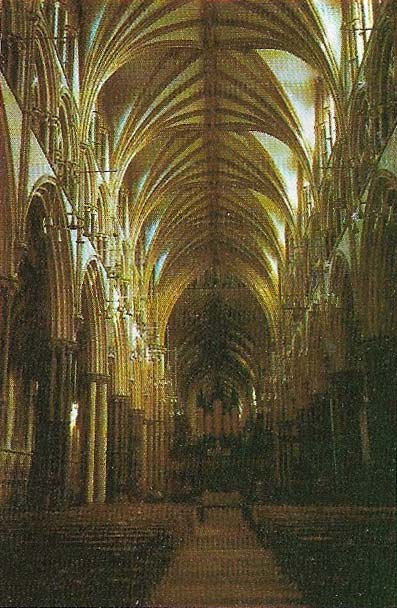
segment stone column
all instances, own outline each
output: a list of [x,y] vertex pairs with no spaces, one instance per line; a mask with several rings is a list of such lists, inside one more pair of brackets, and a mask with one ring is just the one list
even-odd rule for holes
[[4,431],[5,431],[4,442],[4,447],[7,449],[11,449],[13,445],[16,412],[18,395],[16,393],[17,388],[19,383],[17,378],[15,376],[17,370],[20,376],[20,369],[16,370],[11,369],[8,380],[8,387],[9,391],[8,400],[6,398],[3,405],[6,409]]
[[148,430],[148,420],[144,419],[142,423],[142,465],[141,486],[141,490],[145,495],[150,485],[149,471],[148,466],[148,459],[149,455],[148,446],[149,443],[148,438],[149,435]]
[[152,442],[153,440],[152,453],[151,465],[152,475],[152,486],[154,491],[158,491],[159,489],[160,460],[159,455],[160,431],[160,422],[157,416],[151,420],[152,434]]
[[109,498],[116,499],[121,498],[126,492],[126,487],[128,483],[129,469],[129,460],[131,456],[129,453],[129,435],[131,431],[128,412],[130,401],[130,397],[123,395],[114,395],[109,403],[109,408],[108,419],[109,423],[108,430],[108,463],[107,467],[108,473],[108,494]]
[[29,403],[28,405],[29,409],[27,415],[27,420],[26,441],[25,448],[28,453],[32,452],[33,448],[34,427],[35,415],[35,409],[36,393],[35,395],[36,386],[35,382],[31,381],[29,393]]
[[146,480],[146,491],[153,492],[155,481],[155,456],[156,452],[155,443],[155,439],[156,397],[156,389],[155,384],[156,380],[155,369],[155,363],[153,360],[150,365],[149,372],[147,377],[148,385],[148,403],[145,404],[146,408],[145,442],[145,458]]
[[143,491],[142,483],[142,479],[144,467],[143,444],[144,427],[143,420],[143,412],[138,409],[133,409],[132,412],[131,421],[133,432],[133,460],[131,474],[134,476],[132,481],[134,485],[130,487],[139,493]]
[[120,447],[120,437],[119,433],[120,425],[119,417],[120,411],[119,402],[116,395],[109,398],[108,415],[108,439],[107,462],[107,495],[110,500],[114,499],[117,494],[117,481],[119,477],[120,457],[119,453]]
[[95,424],[96,428],[95,447],[95,462],[94,485],[95,489],[94,496],[95,502],[105,502],[106,498],[106,493],[107,471],[106,465],[107,457],[107,422],[108,418],[107,397],[107,377],[100,377],[97,382],[97,392],[96,411]]
[[50,415],[51,373],[52,352],[50,346],[43,345],[41,355],[42,361],[40,367],[40,377],[38,385],[37,404],[36,417],[34,435],[34,448],[29,476],[28,487],[28,500],[30,508],[40,509],[44,508],[48,508],[50,500],[50,490],[51,470],[52,462],[51,453],[53,433],[53,427]]
[[135,418],[131,408],[131,398],[129,397],[125,400],[124,411],[123,440],[125,448],[123,455],[123,467],[121,481],[121,491],[122,495],[128,496],[137,489],[135,466],[136,468],[136,451],[137,447],[136,436],[136,431],[134,428]]
[[66,500],[70,495],[71,486],[72,453],[72,435],[73,431],[72,426],[72,407],[76,400],[76,358],[75,345],[71,343],[65,354],[65,375],[66,381],[64,387],[65,419],[67,423],[66,428],[66,443],[65,450],[66,454],[65,461],[65,471],[64,473],[66,481]]
[[29,169],[31,165],[30,161],[31,143],[32,139],[31,135],[32,119],[32,87],[34,71],[36,28],[39,18],[37,11],[33,10],[27,13],[28,19],[26,33],[26,50],[24,66],[25,79],[23,84],[24,92],[24,96],[20,99],[23,110],[21,130],[21,135],[20,158],[19,163],[21,168],[18,183],[18,207],[16,211],[17,224],[16,229],[18,240],[23,241],[25,224],[24,219],[26,211],[26,203],[28,195]]
[[123,454],[123,466],[121,482],[121,490],[124,495],[129,495],[131,491],[136,489],[136,484],[134,478],[135,473],[134,470],[135,464],[134,460],[135,448],[135,443],[134,416],[131,409],[131,401],[129,397],[125,403],[123,411],[123,444],[125,447]]
[[[59,122],[59,118],[54,115],[50,115],[48,121],[49,138],[48,156],[51,162],[54,163],[56,159],[58,135],[58,131],[60,127]],[[59,159],[62,161],[64,159]]]
[[94,501],[94,478],[95,456],[95,445],[96,423],[96,410],[97,388],[96,380],[90,378],[88,390],[87,416],[86,439],[86,466],[85,471],[86,475],[85,480],[85,500],[89,503]]
[[152,486],[155,491],[160,490],[160,469],[161,465],[160,460],[160,434],[161,430],[160,411],[160,388],[159,384],[160,378],[160,360],[158,355],[154,357],[153,366],[153,391],[152,428],[152,456],[151,460],[152,478]]
[[73,378],[71,361],[74,348],[74,344],[63,341],[55,340],[50,343],[47,348],[43,347],[43,362],[38,383],[38,390],[35,420],[35,438],[30,479],[30,497],[37,508],[58,508],[66,503],[67,497],[69,465],[68,467],[70,432],[70,418]]
[[19,98],[20,98],[24,90],[25,82],[26,58],[27,52],[26,43],[22,40],[18,40],[17,43],[18,60],[17,73],[16,83],[17,87],[17,94]]
[[70,446],[70,420],[73,395],[73,384],[74,380],[73,369],[74,344],[63,341],[57,341],[53,346],[53,378],[51,393],[52,403],[51,407],[52,425],[52,455],[51,459],[52,465],[52,504],[56,506],[65,505],[68,493]]
[[147,458],[148,480],[148,488],[153,492],[155,485],[155,469],[156,467],[155,462],[156,458],[155,445],[155,427],[156,423],[154,417],[150,418],[152,419],[147,420],[146,431],[147,429],[147,439],[148,445]]
[[163,430],[162,441],[163,458],[164,466],[163,464],[162,485],[162,491],[167,492],[169,488],[170,468],[170,437],[169,418],[168,414],[169,402],[165,400],[162,407],[162,415],[163,419],[162,426]]
[[11,320],[12,305],[17,288],[17,279],[11,276],[1,279],[0,284],[0,334],[1,338],[0,343],[0,444],[6,442],[5,433],[7,422],[8,395],[9,359]]
[[39,135],[41,143],[47,155],[49,155],[50,146],[51,128],[51,116],[46,112],[44,112],[42,118],[40,125],[40,131]]
[[54,2],[53,11],[52,23],[53,27],[53,33],[55,38],[57,38],[59,34],[63,34],[62,33],[59,28],[59,14],[60,2],[59,0],[55,0]]
[[155,489],[161,492],[163,491],[164,469],[165,464],[163,447],[164,427],[160,412],[159,410],[155,422],[155,468],[154,466],[155,483],[154,485]]
[[159,406],[159,426],[160,424],[159,432],[160,438],[159,461],[159,479],[160,491],[162,492],[166,491],[166,483],[168,464],[168,446],[167,448],[168,431],[166,422],[165,401],[165,397],[162,395]]

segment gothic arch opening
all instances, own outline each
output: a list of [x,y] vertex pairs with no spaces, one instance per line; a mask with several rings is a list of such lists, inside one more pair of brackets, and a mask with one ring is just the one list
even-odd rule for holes
[[105,322],[105,312],[106,308],[102,284],[96,263],[91,263],[86,272],[81,290],[81,316],[77,336],[76,364],[77,368],[76,400],[74,406],[74,417],[72,429],[72,483],[74,500],[78,502],[103,502],[106,498],[106,466],[108,398],[107,394],[108,384],[107,348]]

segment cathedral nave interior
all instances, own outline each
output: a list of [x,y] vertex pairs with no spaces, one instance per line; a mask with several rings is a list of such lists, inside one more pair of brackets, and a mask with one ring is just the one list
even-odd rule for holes
[[0,604],[6,606],[281,606],[315,608],[391,608],[393,603],[397,362],[397,62],[397,2],[389,0],[1,0],[0,35],[0,545],[1,557]]

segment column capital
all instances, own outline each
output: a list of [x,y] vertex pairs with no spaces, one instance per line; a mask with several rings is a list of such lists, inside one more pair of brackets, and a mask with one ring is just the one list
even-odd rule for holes
[[143,424],[144,420],[144,414],[142,410],[140,410],[132,408],[130,411],[131,411],[133,425],[139,425]]
[[27,17],[31,24],[36,26],[40,19],[40,14],[38,10],[34,8],[28,11],[27,12]]
[[90,148],[90,143],[88,142],[80,142],[79,146],[81,151],[84,152],[89,152]]
[[27,47],[26,42],[25,40],[21,38],[17,38],[17,41],[18,51],[22,53],[23,52],[25,52]]
[[72,349],[76,349],[77,347],[77,343],[73,340],[66,338],[54,336],[50,339],[51,343],[54,347],[66,347]]
[[60,119],[59,115],[51,112],[50,112],[47,114],[49,122],[54,125],[60,125]]
[[110,376],[107,374],[92,372],[88,372],[86,375],[87,379],[98,384],[106,384],[110,383]]
[[132,396],[128,395],[112,394],[114,395],[110,395],[109,401],[116,406],[127,405],[127,406],[131,404],[131,397]]

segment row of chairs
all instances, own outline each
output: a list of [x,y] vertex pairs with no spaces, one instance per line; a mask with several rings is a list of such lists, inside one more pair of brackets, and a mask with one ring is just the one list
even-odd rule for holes
[[282,567],[299,586],[312,606],[324,606],[358,608],[390,608],[393,604],[393,593],[395,532],[394,528],[395,510],[389,507],[379,508],[352,506],[277,506],[255,505],[252,510],[252,523],[261,541],[267,546],[271,545]]
[[186,537],[189,521],[194,521],[194,512],[171,505],[162,509],[143,504],[136,505],[88,506],[57,513],[37,514],[24,514],[19,517],[3,517],[0,523],[0,558],[5,565],[0,582],[0,606],[121,606],[142,605],[150,590],[160,579],[169,561],[173,551]]

